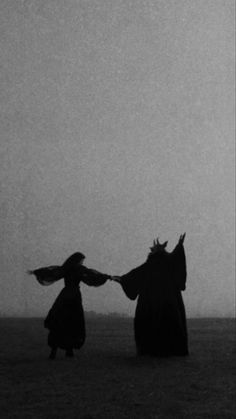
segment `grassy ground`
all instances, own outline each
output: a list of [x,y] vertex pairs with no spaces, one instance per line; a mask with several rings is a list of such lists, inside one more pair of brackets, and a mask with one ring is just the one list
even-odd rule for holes
[[43,327],[42,319],[0,319],[1,342],[0,347],[0,415],[2,419],[10,418],[81,419],[124,419],[189,418],[193,419],[202,418],[232,419],[236,417],[235,393],[236,381],[235,322],[229,319],[193,319],[188,321],[190,348],[190,356],[186,358],[175,358],[161,359],[146,357],[136,357],[133,336],[132,318],[92,317],[87,319],[87,338],[85,346],[76,355],[75,359],[65,359],[63,351],[59,352],[57,361],[49,361],[46,343],[47,332]]

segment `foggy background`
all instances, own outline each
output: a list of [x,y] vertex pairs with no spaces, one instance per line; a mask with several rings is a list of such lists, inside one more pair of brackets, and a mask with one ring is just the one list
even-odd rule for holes
[[[62,287],[62,281],[50,287],[41,287],[33,276],[26,276],[26,270],[53,264],[61,264],[72,252],[81,251],[86,255],[85,265],[106,273],[120,275],[144,262],[153,239],[159,235],[160,240],[169,240],[168,250],[172,251],[181,233],[186,232],[185,244],[188,272],[187,289],[183,295],[188,316],[233,316],[235,299],[234,264],[234,0],[0,0],[0,37],[1,195],[0,315],[45,315]],[[81,285],[84,309],[102,313],[117,312],[132,315],[136,304],[125,297],[118,284],[108,282],[98,289]]]

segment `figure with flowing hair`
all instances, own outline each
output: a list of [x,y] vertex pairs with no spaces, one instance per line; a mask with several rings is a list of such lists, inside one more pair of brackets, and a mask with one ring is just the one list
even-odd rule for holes
[[182,234],[174,250],[170,253],[166,251],[167,241],[161,244],[158,239],[154,240],[146,261],[142,265],[119,277],[116,276],[111,279],[119,282],[127,297],[134,301],[138,297],[134,321],[134,330],[137,354],[141,355],[164,356],[179,355],[181,356],[188,355],[188,345],[186,315],[181,291],[185,290],[187,273],[186,270],[186,261],[183,243],[186,235]]
[[64,287],[57,297],[44,322],[44,326],[49,330],[48,339],[48,344],[51,348],[50,359],[55,359],[58,347],[66,351],[66,357],[74,357],[73,349],[80,349],[84,344],[86,336],[84,313],[80,288],[80,283],[83,282],[90,286],[98,286],[103,285],[110,276],[88,268],[82,265],[85,257],[82,253],[76,252],[69,257],[61,266],[54,265],[33,270],[27,273],[34,274],[41,285],[50,285],[64,277]]

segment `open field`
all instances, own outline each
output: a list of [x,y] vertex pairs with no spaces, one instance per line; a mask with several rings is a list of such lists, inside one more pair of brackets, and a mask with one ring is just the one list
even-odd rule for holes
[[62,419],[125,419],[189,418],[193,419],[202,418],[233,419],[236,414],[235,396],[236,377],[235,324],[233,319],[188,319],[190,350],[190,356],[186,358],[177,357],[162,359],[136,356],[133,338],[132,319],[115,317],[100,316],[87,318],[87,340],[82,350],[76,353],[75,359],[66,359],[62,351],[58,352],[58,357],[54,362],[47,359],[49,350],[46,344],[47,331],[43,327],[42,319],[15,319],[0,318],[1,341],[0,346],[0,415],[2,419],[29,418]]

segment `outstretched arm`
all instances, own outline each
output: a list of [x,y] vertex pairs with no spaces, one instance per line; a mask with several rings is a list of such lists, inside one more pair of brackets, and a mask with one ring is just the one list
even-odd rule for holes
[[179,241],[176,246],[174,250],[172,252],[172,258],[173,274],[178,288],[183,291],[186,287],[187,271],[186,263],[186,259],[184,247],[183,245],[186,233],[185,233],[181,235],[180,236]]
[[134,300],[136,299],[139,294],[141,287],[142,282],[144,279],[145,275],[146,263],[145,263],[133,269],[126,274],[119,277],[115,276],[116,277],[113,277],[116,282],[119,282],[124,292],[129,299]]
[[83,277],[82,281],[88,285],[91,286],[100,286],[104,284],[111,276],[106,274],[100,273],[99,271],[92,269],[86,268],[84,265],[83,267]]
[[40,268],[33,270],[29,270],[26,272],[30,275],[35,275],[36,278],[38,282],[42,285],[50,285],[64,277],[63,276],[63,271],[60,266],[56,265],[51,265],[53,266],[49,266]]
[[181,245],[183,245],[185,239],[186,233],[186,231],[184,234],[180,235],[178,244]]
[[185,239],[186,233],[182,234],[181,234],[179,238],[179,240],[177,244],[174,249],[173,248],[172,254],[177,251],[181,246],[182,248]]

